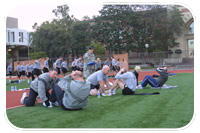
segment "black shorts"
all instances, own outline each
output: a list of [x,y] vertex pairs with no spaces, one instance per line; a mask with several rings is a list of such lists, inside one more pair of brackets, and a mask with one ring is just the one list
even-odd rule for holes
[[57,71],[58,69],[58,74],[60,74],[60,68],[56,67]]
[[26,75],[28,78],[32,76],[32,73],[30,72],[29,71],[27,75]]
[[124,89],[122,90],[122,94],[125,95],[134,95],[135,92],[134,92],[125,85],[124,84]]
[[39,76],[40,74],[40,70],[38,69],[34,69],[33,71],[33,75]]
[[118,65],[117,70],[120,71],[120,67]]
[[62,71],[63,73],[67,73],[67,69],[62,67]]
[[22,71],[21,75],[24,76],[25,76],[25,71]]
[[71,67],[72,72],[73,71],[76,71],[76,67]]
[[9,74],[7,75],[12,76],[12,71],[9,71]]
[[49,72],[48,68],[44,67],[43,69],[43,73]]
[[112,70],[115,71],[116,71],[116,67],[114,66],[112,66]]
[[17,76],[20,78],[22,74],[22,72],[18,72],[20,73],[17,73]]
[[91,83],[90,90],[93,89],[95,89],[95,87],[98,91],[100,87],[99,83],[98,85],[92,85]]

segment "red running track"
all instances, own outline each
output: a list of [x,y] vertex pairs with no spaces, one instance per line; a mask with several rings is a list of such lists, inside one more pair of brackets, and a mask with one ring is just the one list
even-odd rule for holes
[[[21,105],[20,100],[23,93],[23,92],[27,92],[27,94],[29,94],[29,90],[24,90],[20,91],[7,91],[6,94],[6,109],[10,109],[20,107],[25,105]],[[155,71],[142,71],[141,73],[140,71],[139,77],[139,81],[142,81],[146,75],[150,75],[152,76],[154,74],[159,74]],[[195,71],[193,70],[171,70],[168,72],[177,73],[192,73]],[[113,79],[110,79],[108,80],[112,82]],[[41,102],[40,99],[39,102]],[[111,75],[113,74],[108,74]]]

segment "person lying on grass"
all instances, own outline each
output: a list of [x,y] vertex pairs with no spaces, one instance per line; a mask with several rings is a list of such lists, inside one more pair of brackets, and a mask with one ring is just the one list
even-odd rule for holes
[[66,76],[59,81],[57,85],[54,85],[50,97],[50,101],[53,103],[57,103],[65,110],[79,110],[86,106],[88,103],[88,98],[90,91],[90,86],[89,82],[83,80],[83,73],[80,71],[76,71],[78,70],[74,71],[70,74],[71,75]]
[[103,66],[102,70],[100,70],[94,73],[87,78],[87,81],[89,81],[91,85],[90,88],[91,89],[90,94],[92,96],[97,96],[98,91],[99,89],[100,93],[104,96],[108,96],[109,95],[109,91],[106,91],[104,84],[104,81],[109,90],[111,87],[108,80],[108,74],[110,70],[109,66],[105,65],[106,66]]
[[142,89],[148,85],[146,84],[148,84],[153,87],[161,87],[166,83],[168,79],[168,75],[169,75],[167,71],[167,67],[162,67],[164,68],[157,68],[156,71],[160,74],[158,79],[157,80],[152,77],[149,75],[146,76],[142,82],[141,85],[137,86],[137,89]]
[[43,101],[43,105],[48,107],[49,105],[50,107],[49,96],[50,96],[49,91],[58,81],[59,79],[57,77],[57,70],[56,68],[52,68],[51,67],[50,72],[41,74],[40,76],[33,81],[31,83],[30,88],[29,97],[27,97],[27,93],[25,91],[23,94],[21,100],[20,99],[21,104],[25,104],[27,106],[34,106],[35,104],[36,98],[39,94],[40,99]]

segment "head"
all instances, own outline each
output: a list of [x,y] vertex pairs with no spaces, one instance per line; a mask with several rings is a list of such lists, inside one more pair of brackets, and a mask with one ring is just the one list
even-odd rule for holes
[[114,59],[112,55],[111,59]]
[[49,57],[46,57],[47,62],[49,59]]
[[79,57],[79,60],[82,60],[82,57]]
[[163,70],[166,71],[167,71],[167,67],[164,67]]
[[140,66],[135,66],[135,70],[138,74],[140,72],[141,68]]
[[119,61],[119,59],[116,60]]
[[12,63],[10,63],[10,66],[12,66]]
[[43,59],[41,58],[37,59],[40,61]]
[[109,61],[109,58],[107,58],[107,61]]
[[55,68],[51,68],[49,72],[49,74],[50,78],[54,80],[55,79],[56,79],[58,72],[59,71]]
[[100,61],[100,58],[97,58],[97,61]]
[[21,62],[18,62],[18,65],[21,65]]
[[78,70],[74,71],[71,75],[74,80],[83,80],[83,73],[80,71],[76,71]]
[[89,53],[91,53],[91,55],[94,51],[94,46],[90,46],[89,49]]
[[60,61],[64,58],[60,56],[59,59]]
[[105,65],[106,66],[103,66],[102,70],[105,75],[107,75],[108,74],[110,70],[109,66]]

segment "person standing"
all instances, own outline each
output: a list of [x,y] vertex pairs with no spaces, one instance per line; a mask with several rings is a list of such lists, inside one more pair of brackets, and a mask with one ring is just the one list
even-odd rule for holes
[[65,76],[68,70],[67,64],[67,60],[64,60],[61,64],[61,71],[64,75]]
[[80,71],[80,65],[82,58],[83,57],[78,57],[80,58],[76,59],[76,70]]
[[116,65],[117,67],[117,71],[120,71],[120,63],[118,58]]
[[100,58],[97,58],[97,63],[95,65],[95,69],[96,71],[101,70],[101,62]]
[[110,67],[111,61],[110,63],[109,58],[107,58],[107,59],[104,63],[104,65],[106,65]]
[[11,78],[13,69],[12,63],[10,63],[10,64],[7,68],[7,72],[9,76],[9,82],[11,82]]
[[43,69],[43,73],[49,72],[49,67],[48,60],[49,62],[49,57],[46,57],[46,60],[44,62]]
[[21,75],[22,73],[21,62],[18,62],[17,71],[18,78],[19,80],[19,84],[21,81]]
[[21,66],[22,72],[21,76],[22,76],[21,80],[24,81],[25,81],[25,75],[26,67],[24,65],[24,61]]
[[116,66],[116,61],[113,56],[112,58],[111,56],[112,64],[112,69],[114,73],[114,77],[115,76],[117,72],[115,71],[117,71]]
[[35,60],[35,62],[33,66],[33,79],[34,77],[33,81],[35,79],[41,74],[40,67],[41,63],[40,65],[41,58],[37,59],[39,60]]
[[95,59],[95,55],[93,54],[94,50],[94,47],[92,46],[89,47],[89,52],[85,53],[83,57],[84,61],[83,72],[85,78],[88,78],[94,71],[93,72],[94,67],[93,69],[94,65],[93,63],[93,65],[89,65],[87,64],[92,62],[96,63]]
[[74,60],[71,65],[71,69],[73,71],[71,72],[76,71],[76,58],[74,58]]
[[55,65],[55,66],[58,71],[58,76],[60,74],[60,70],[61,64],[63,58],[60,56],[59,59],[56,60]]
[[27,83],[29,84],[30,82],[30,78],[32,75],[32,71],[31,66],[29,61],[28,64],[26,66],[26,75],[28,79]]

